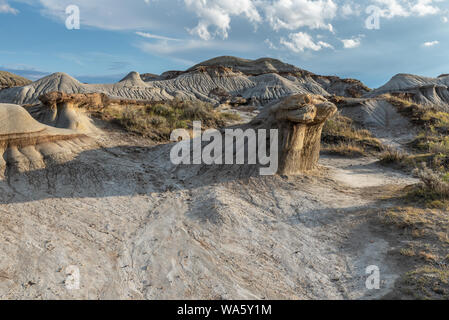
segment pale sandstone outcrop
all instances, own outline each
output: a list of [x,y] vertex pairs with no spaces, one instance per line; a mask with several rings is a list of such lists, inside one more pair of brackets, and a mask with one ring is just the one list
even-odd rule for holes
[[47,161],[64,161],[71,160],[79,152],[86,149],[92,142],[87,136],[71,130],[60,129],[44,125],[36,121],[25,109],[18,105],[0,104],[0,178],[3,178],[7,172],[13,170],[21,172],[45,168]]
[[34,118],[43,123],[54,127],[74,130],[85,133],[93,133],[98,130],[93,124],[91,119],[85,114],[85,108],[101,108],[108,104],[109,104],[109,98],[104,94],[99,93],[83,94],[67,94],[60,92],[50,92],[39,97],[39,99],[43,105],[36,106],[30,109],[30,112]]
[[67,94],[60,92],[50,92],[39,97],[39,100],[45,105],[55,108],[59,105],[65,105],[73,107],[79,107],[88,106],[101,107],[109,103],[109,99],[106,95],[101,93],[79,94]]

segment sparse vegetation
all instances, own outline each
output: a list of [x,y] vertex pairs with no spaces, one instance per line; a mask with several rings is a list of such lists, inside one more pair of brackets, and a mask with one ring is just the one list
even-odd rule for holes
[[449,113],[441,111],[436,107],[419,105],[403,97],[397,97],[389,95],[385,95],[386,99],[397,108],[400,113],[407,117],[418,126],[422,128],[421,132],[414,141],[410,144],[410,148],[416,150],[416,159],[426,163],[431,169],[445,173],[449,168]]
[[414,174],[421,180],[421,183],[413,187],[411,191],[408,192],[407,196],[407,200],[418,204],[425,207],[445,209],[449,207],[449,188],[448,175],[443,175],[423,165],[422,168],[414,170]]
[[408,290],[412,296],[418,299],[440,299],[445,300],[449,299],[449,268],[443,265],[441,266],[425,265],[407,273],[403,280],[404,283],[410,286]]
[[397,251],[407,261],[403,264],[406,264],[410,271],[404,274],[396,284],[396,288],[400,297],[407,297],[415,299],[449,299],[449,270],[447,265],[449,244],[448,240],[449,218],[449,214],[446,210],[419,208],[415,206],[406,206],[386,209],[381,216],[381,220],[384,224],[398,228],[400,230],[400,234],[406,238],[406,246]]
[[122,126],[125,130],[145,136],[158,141],[168,141],[170,137],[171,132],[176,129],[191,129],[194,121],[202,121],[203,129],[212,128],[217,128],[225,126],[228,121],[234,121],[239,120],[239,116],[234,114],[219,112],[213,109],[212,105],[199,101],[192,102],[175,100],[175,101],[157,103],[145,105],[122,105],[112,104],[94,114],[101,119],[117,123]]
[[414,174],[422,180],[420,184],[408,188],[406,195],[403,199],[408,205],[386,209],[381,216],[381,222],[398,228],[403,236],[407,237],[408,246],[399,250],[399,254],[408,259],[414,259],[409,262],[413,268],[403,276],[397,284],[397,288],[402,296],[406,295],[416,299],[449,299],[449,270],[447,266],[448,259],[449,239],[449,188],[448,175],[443,175],[423,165],[420,169],[414,169]]
[[395,284],[400,297],[407,297],[417,299],[449,299],[449,271],[448,267],[449,229],[449,136],[449,114],[441,111],[437,107],[419,105],[411,101],[411,97],[405,95],[395,96],[386,95],[387,100],[396,107],[399,112],[423,130],[409,146],[408,153],[389,149],[385,150],[380,157],[383,163],[395,164],[413,171],[414,175],[420,179],[421,183],[406,188],[402,206],[386,209],[380,216],[383,223],[399,229],[401,234],[406,240],[407,245],[397,251],[405,260],[409,271]]
[[410,155],[396,151],[388,150],[382,154],[381,159],[384,163],[394,163],[410,169],[415,169],[414,173],[423,183],[410,195],[421,201],[425,201],[426,205],[434,204],[444,205],[449,199],[449,113],[440,111],[437,106],[425,106],[417,104],[411,101],[410,98],[402,95],[398,96],[387,95],[383,96],[398,109],[401,113],[409,118],[413,123],[422,128],[421,132],[409,146],[411,154]]
[[379,155],[379,159],[382,164],[387,165],[391,165],[396,166],[400,169],[411,172],[413,169],[417,168],[417,164],[425,161],[425,156],[421,155],[416,155],[407,153],[407,152],[389,147],[385,147],[384,151]]
[[386,148],[384,152],[381,153],[380,158],[381,162],[386,164],[390,163],[394,163],[401,164],[408,159],[408,155],[404,152],[397,149],[390,148]]
[[323,151],[325,152],[347,156],[362,156],[370,153],[376,153],[382,151],[382,145],[380,141],[372,136],[372,134],[367,130],[357,128],[351,119],[338,114],[327,121],[323,129],[322,137]]

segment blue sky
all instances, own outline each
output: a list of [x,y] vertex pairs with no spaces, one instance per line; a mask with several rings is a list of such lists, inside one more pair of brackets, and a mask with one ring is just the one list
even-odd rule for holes
[[[52,72],[65,72],[85,82],[115,82],[131,71],[159,73],[169,70],[183,70],[198,62],[220,55],[232,55],[246,58],[273,57],[318,74],[357,78],[373,88],[380,86],[397,73],[410,73],[434,77],[449,72],[449,1],[441,0],[175,0],[0,0],[0,36],[3,40],[0,45],[0,69],[7,70],[35,79]],[[80,30],[66,29],[66,7],[74,4],[80,8]],[[378,28],[371,28],[377,20]],[[367,19],[371,26],[367,28]]]

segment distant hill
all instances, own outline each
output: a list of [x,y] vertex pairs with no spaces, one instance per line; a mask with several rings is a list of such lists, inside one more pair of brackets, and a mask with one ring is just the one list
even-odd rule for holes
[[24,86],[29,84],[33,82],[29,80],[20,76],[16,75],[6,71],[0,71],[0,90],[3,89],[7,88]]
[[404,97],[416,103],[424,105],[429,105],[442,107],[442,110],[449,112],[449,75],[442,74],[437,78],[426,77],[409,74],[397,74],[388,82],[379,88],[374,90],[364,96],[371,98],[385,94],[389,94],[400,97]]
[[159,76],[147,73],[142,76],[136,72],[132,72],[117,84],[84,84],[64,73],[56,73],[19,88],[4,89],[0,94],[0,102],[6,103],[27,104],[38,102],[39,96],[52,91],[59,91],[65,93],[103,93],[112,98],[155,101],[176,99],[187,100],[197,99],[215,104],[219,104],[229,101],[239,101],[253,105],[263,105],[290,95],[306,93],[327,96],[335,95],[349,97],[360,97],[371,90],[358,80],[348,79],[343,79],[333,76],[320,76],[275,59],[265,58],[250,60],[226,56],[212,59],[199,64],[185,71],[167,71]]

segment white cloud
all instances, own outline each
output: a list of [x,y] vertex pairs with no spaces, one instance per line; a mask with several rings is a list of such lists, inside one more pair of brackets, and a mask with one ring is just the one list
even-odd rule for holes
[[[353,0],[174,0],[170,1],[152,0],[125,1],[119,0],[39,0],[44,15],[62,21],[66,20],[65,7],[70,4],[79,5],[81,13],[81,28],[87,26],[110,30],[129,30],[141,37],[152,41],[138,43],[138,47],[146,52],[162,55],[175,55],[179,53],[207,50],[221,51],[251,52],[249,48],[259,47],[265,38],[269,38],[261,45],[274,50],[285,49],[298,53],[308,50],[316,51],[334,47],[329,43],[321,41],[329,38],[321,38],[314,30],[322,30],[333,32],[333,24],[338,19],[351,17],[358,20],[353,24],[356,29],[360,19],[365,19],[364,10],[366,5],[373,4],[379,7],[383,18],[405,17],[434,15],[441,12],[439,0],[366,0],[362,2]],[[265,33],[261,39],[260,34],[256,35],[257,40],[252,41],[250,31],[245,30],[245,34],[248,38],[248,42],[219,41],[219,38],[227,39],[234,19],[245,20],[256,27],[264,24],[263,29]],[[341,36],[348,39],[340,40],[344,48],[349,49],[361,46],[362,37]],[[0,12],[12,12],[8,3],[4,0],[0,0]],[[23,0],[15,0],[21,2],[34,3],[39,1]],[[193,40],[184,40],[189,34],[194,35]],[[174,35],[169,37],[164,35]]]
[[138,35],[145,38],[152,39],[162,40],[173,41],[182,41],[179,39],[162,36],[156,35],[150,33],[144,32],[134,32]]
[[361,39],[359,38],[353,38],[351,39],[345,39],[341,40],[343,44],[344,48],[349,49],[356,48],[360,46],[361,44]]
[[380,6],[381,12],[382,17],[387,18],[401,17],[433,15],[439,13],[440,11],[439,7],[434,3],[445,1],[443,0],[374,0],[375,4]]
[[314,42],[313,38],[309,34],[302,32],[293,33],[288,36],[288,39],[281,38],[280,43],[284,46],[292,51],[297,53],[304,52],[305,49],[309,49],[314,51],[318,51],[324,48],[333,48],[333,46],[327,43],[322,41]]
[[4,13],[8,14],[8,13],[16,15],[20,12],[16,9],[11,7],[7,2],[8,1],[0,0],[0,13]]
[[276,50],[278,49],[277,46],[276,47],[270,39],[265,39],[264,42],[270,49]]
[[440,11],[438,7],[432,5],[433,0],[418,0],[418,2],[412,6],[411,11],[412,12],[420,16],[431,15],[433,15],[439,13]]
[[424,42],[423,45],[425,47],[432,47],[439,44],[439,41],[430,41],[428,42]]
[[332,25],[328,22],[335,18],[338,7],[332,0],[319,0],[315,1],[307,0],[278,0],[271,3],[264,1],[262,6],[265,11],[266,19],[270,24],[273,29],[277,31],[281,29],[294,30],[304,27],[308,27],[312,29],[326,29],[332,31]]
[[359,16],[361,13],[361,8],[359,4],[353,3],[346,3],[340,7],[340,11],[342,16],[346,18],[352,16]]
[[403,1],[399,0],[374,0],[377,4],[381,5],[381,9],[382,17],[388,18],[392,18],[397,16],[402,17],[406,17],[410,15],[410,12],[404,6]]
[[227,38],[230,27],[231,19],[232,16],[245,16],[250,22],[255,23],[260,22],[262,19],[255,5],[254,1],[250,0],[211,0],[207,1],[201,0],[184,0],[187,9],[195,13],[199,20],[197,26],[191,29],[189,29],[190,33],[198,36],[204,40],[209,40],[218,35],[225,39]]
[[[169,25],[169,20],[166,15],[169,10],[168,1],[135,1],[109,0],[38,0],[44,9],[40,10],[43,15],[61,21],[65,21],[67,17],[65,10],[68,5],[76,5],[80,8],[81,18],[81,28],[88,26],[109,30],[137,30],[157,28]],[[23,0],[19,0],[23,2],[34,3],[38,1]]]
[[140,42],[136,46],[145,52],[162,56],[183,53],[199,50],[225,50],[231,47],[237,52],[251,52],[255,50],[253,44],[246,42],[245,43],[232,41],[225,42],[218,40],[209,40],[211,41],[197,39],[195,40],[190,40],[170,41],[162,40],[150,43],[148,42]]

